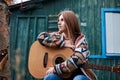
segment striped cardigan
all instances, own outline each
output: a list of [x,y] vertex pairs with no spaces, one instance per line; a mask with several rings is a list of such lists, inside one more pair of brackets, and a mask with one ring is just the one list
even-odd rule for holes
[[[78,37],[75,42],[76,47],[75,47],[73,55],[72,55],[62,63],[55,65],[54,68],[56,72],[55,73],[59,75],[60,74],[66,73],[68,72],[72,72],[77,69],[88,60],[88,55],[89,57],[90,53],[88,49],[88,44],[86,40],[85,35],[81,34],[83,35],[78,36]],[[64,36],[61,34],[54,34],[54,31],[53,33],[43,32],[39,34],[37,38],[37,39],[42,45],[52,47],[57,47],[59,48],[64,47],[65,43]]]

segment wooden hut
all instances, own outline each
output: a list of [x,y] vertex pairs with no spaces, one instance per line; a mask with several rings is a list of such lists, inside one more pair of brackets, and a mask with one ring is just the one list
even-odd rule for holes
[[[115,8],[120,9],[120,1],[118,0],[32,0],[26,2],[13,5],[10,5],[9,8],[12,14],[11,13],[10,20],[10,26],[9,24],[10,30],[10,52],[11,74],[12,80],[39,80],[33,76],[29,73],[28,66],[28,59],[30,47],[35,40],[36,40],[37,36],[40,32],[47,31],[49,32],[57,30],[57,14],[61,11],[65,9],[70,9],[72,10],[79,16],[78,19],[80,22],[80,27],[82,32],[86,35],[89,45],[89,47],[91,54],[89,58],[89,61],[94,64],[97,64],[109,66],[114,66],[120,63],[119,55],[117,56],[107,56],[105,50],[106,50],[103,41],[104,43],[104,37],[102,26],[102,16],[103,18],[102,12],[102,8],[105,13],[104,8]],[[96,74],[98,78],[98,80],[119,80],[120,78],[120,76],[117,74],[110,71],[101,70],[97,70],[93,69]]]

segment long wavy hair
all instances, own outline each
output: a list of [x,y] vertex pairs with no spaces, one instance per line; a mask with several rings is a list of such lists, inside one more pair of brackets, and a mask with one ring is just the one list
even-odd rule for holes
[[67,26],[67,35],[69,39],[72,39],[72,43],[74,41],[74,37],[75,35],[79,35],[81,33],[80,28],[80,27],[77,16],[76,15],[73,11],[69,10],[65,10],[59,13],[61,14],[58,15],[58,19],[60,15],[62,15],[65,22],[66,22]]

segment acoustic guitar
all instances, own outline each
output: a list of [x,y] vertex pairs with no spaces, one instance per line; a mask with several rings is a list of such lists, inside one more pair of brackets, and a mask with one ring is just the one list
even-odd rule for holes
[[[46,47],[42,45],[37,41],[35,41],[31,46],[29,53],[28,66],[29,71],[30,73],[33,77],[43,79],[46,74],[46,70],[47,72],[48,68],[54,66],[54,65],[62,62],[68,58],[73,54],[73,51],[71,49],[67,48],[60,48],[62,49],[54,48]],[[120,75],[120,65],[112,67],[108,66],[99,65],[88,63],[86,63],[82,66],[81,67],[88,69],[93,69],[104,70],[111,71],[117,73],[119,73]],[[59,75],[65,78],[68,78],[71,74],[68,73],[66,74]],[[90,75],[92,73],[87,73],[90,78],[94,78],[92,77],[94,76]]]

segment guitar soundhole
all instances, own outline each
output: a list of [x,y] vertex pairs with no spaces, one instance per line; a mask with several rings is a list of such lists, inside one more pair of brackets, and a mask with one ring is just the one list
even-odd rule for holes
[[57,57],[55,61],[55,64],[58,64],[63,62],[65,60],[61,57]]

